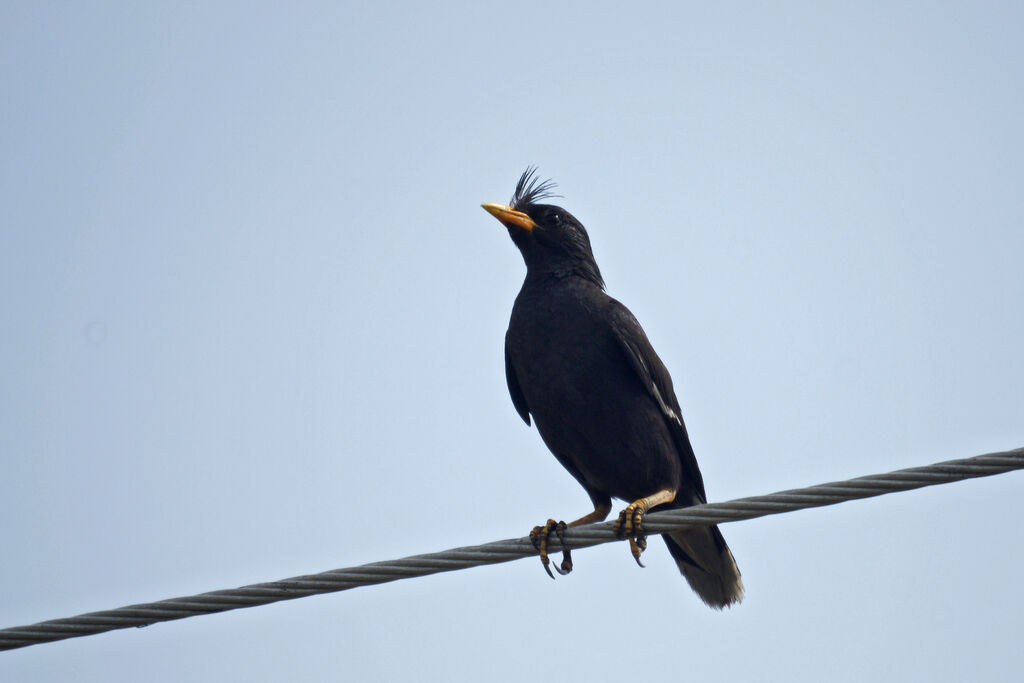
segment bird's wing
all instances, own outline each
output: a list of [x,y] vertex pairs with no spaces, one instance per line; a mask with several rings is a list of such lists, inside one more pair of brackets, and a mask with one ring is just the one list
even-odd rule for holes
[[520,416],[528,426],[531,424],[529,409],[512,365],[509,350],[509,342],[508,333],[506,333],[505,344],[505,369],[507,385],[513,403],[517,411]]
[[668,371],[653,348],[639,323],[629,310],[618,301],[611,299],[611,316],[613,332],[630,365],[664,416],[681,461],[684,480],[693,485],[701,502],[707,502],[703,480],[688,435]]

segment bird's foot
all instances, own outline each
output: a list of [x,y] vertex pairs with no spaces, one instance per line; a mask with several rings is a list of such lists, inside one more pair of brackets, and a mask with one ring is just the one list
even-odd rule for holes
[[[554,579],[551,569],[551,564],[547,550],[549,536],[553,531],[564,547],[564,533],[567,527],[564,521],[557,522],[550,518],[545,525],[534,527],[529,536],[532,543],[539,553],[543,567],[549,576]],[[570,550],[564,549],[562,563],[554,565],[556,571],[561,575],[565,575],[571,572],[573,567]]]
[[648,508],[643,498],[632,503],[622,510],[614,525],[614,533],[619,538],[628,538],[632,555],[639,566],[644,567],[640,559],[642,554],[647,547],[647,539],[642,527],[643,517]]

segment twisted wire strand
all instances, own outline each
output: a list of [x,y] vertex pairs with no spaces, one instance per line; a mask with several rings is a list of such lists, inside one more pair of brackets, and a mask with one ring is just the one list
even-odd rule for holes
[[[241,587],[129,606],[0,630],[0,650],[16,649],[30,645],[248,607],[483,565],[507,562],[538,554],[528,536],[369,564]],[[1024,447],[1013,450],[907,469],[763,495],[649,514],[643,520],[646,533],[663,533],[686,527],[739,521],[979,477],[990,476],[1024,468]],[[573,549],[584,548],[617,540],[611,521],[570,529],[566,532],[564,548]],[[549,551],[554,553],[564,549],[554,536],[549,543]]]

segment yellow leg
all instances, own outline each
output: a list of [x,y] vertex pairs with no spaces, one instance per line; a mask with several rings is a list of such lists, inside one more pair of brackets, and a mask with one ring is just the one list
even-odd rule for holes
[[611,504],[609,503],[597,506],[594,511],[574,521],[567,524],[567,527],[571,527],[604,521],[607,517],[611,510]]
[[[566,528],[603,521],[611,511],[611,503],[599,505],[590,513],[574,521],[567,524],[563,521],[556,522],[552,519],[548,520],[545,525],[534,527],[530,534],[530,539],[538,550],[544,568],[548,575],[554,578],[550,568],[550,561],[547,550],[549,536],[553,531],[560,541],[564,541],[564,532]],[[563,552],[563,559],[560,565],[555,566],[556,571],[563,575],[570,573],[573,567],[570,550],[566,549]]]
[[640,567],[644,566],[640,560],[642,553],[647,547],[646,537],[642,529],[642,520],[647,511],[654,507],[673,501],[676,495],[676,490],[666,489],[657,492],[652,495],[636,500],[623,509],[614,525],[614,532],[620,538],[628,538],[632,555]]

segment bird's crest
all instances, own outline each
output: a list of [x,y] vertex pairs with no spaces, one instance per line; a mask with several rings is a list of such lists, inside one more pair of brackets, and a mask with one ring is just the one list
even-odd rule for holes
[[521,176],[516,186],[510,205],[514,209],[521,210],[525,207],[545,199],[562,196],[552,192],[557,186],[551,179],[540,181],[537,175],[537,167],[529,166]]

